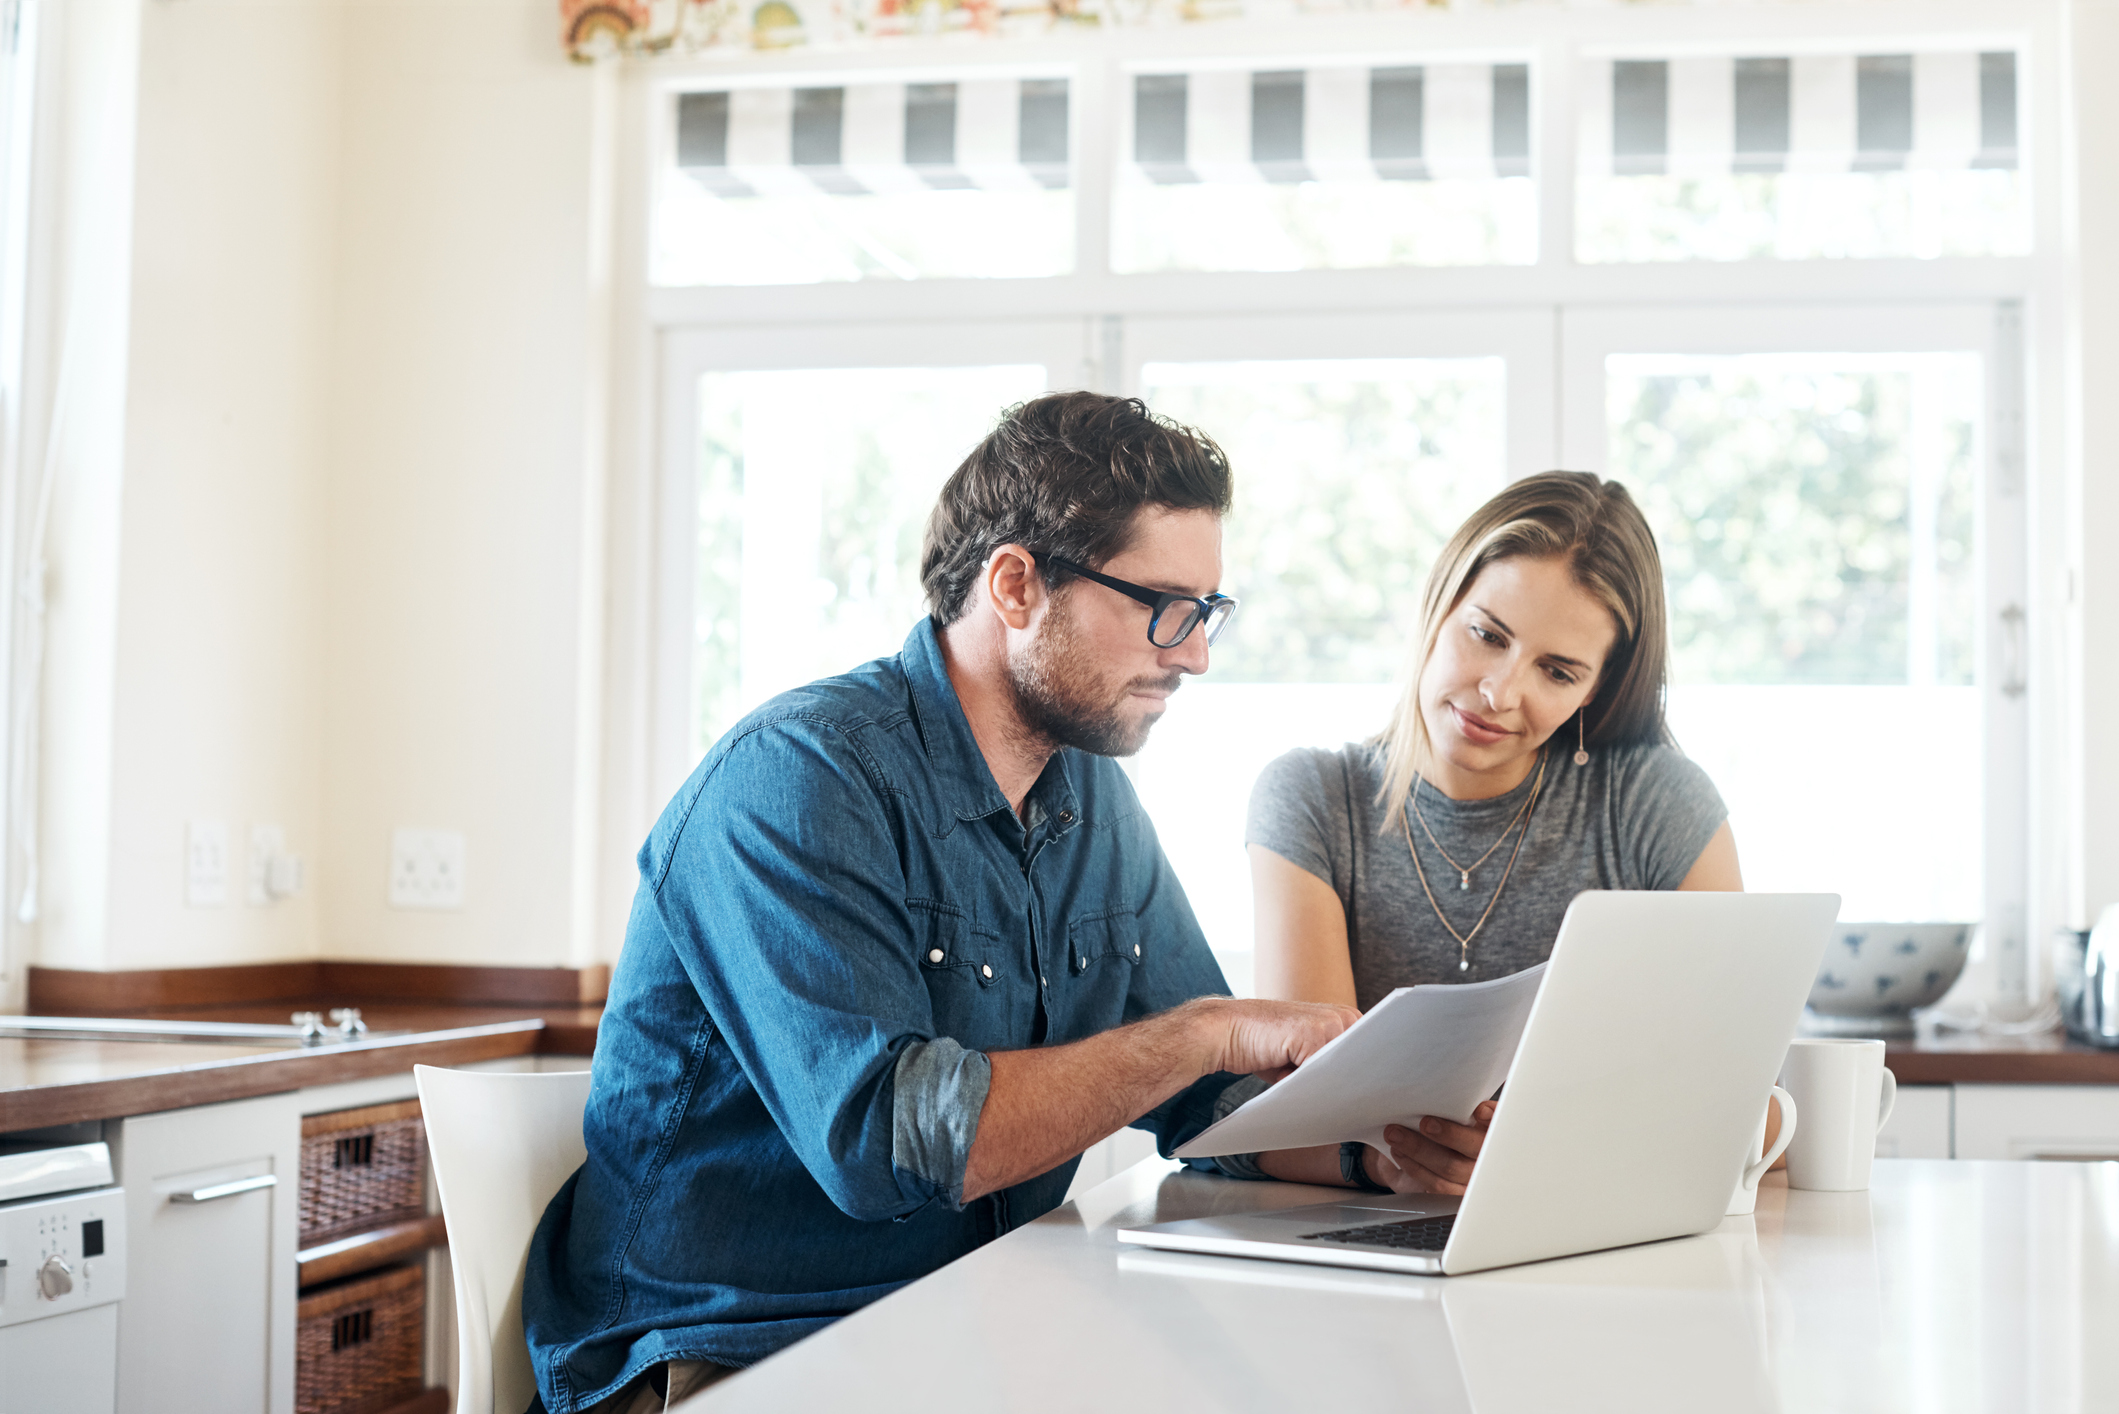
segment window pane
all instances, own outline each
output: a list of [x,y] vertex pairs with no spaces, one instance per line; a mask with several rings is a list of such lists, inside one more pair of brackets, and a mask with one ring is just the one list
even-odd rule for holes
[[1981,917],[1980,712],[1975,655],[1978,579],[1973,498],[1985,384],[1977,354],[1774,355],[1699,357],[1615,356],[1606,363],[1612,473],[1636,492],[1662,547],[1672,615],[1671,722],[1684,749],[1710,772],[1730,805],[1748,886],[1765,890],[1821,889],[1843,893],[1845,918],[1909,921]]
[[1459,521],[1502,484],[1505,376],[1500,358],[1153,363],[1143,369],[1143,392],[1156,411],[1202,429],[1224,445],[1236,474],[1237,504],[1224,532],[1224,590],[1244,600],[1238,619],[1214,654],[1211,683],[1389,682],[1400,673],[1427,568]]
[[1427,569],[1451,530],[1505,481],[1505,364],[1498,358],[1149,364],[1142,372],[1144,394],[1157,411],[1200,427],[1225,446],[1235,470],[1238,500],[1224,532],[1224,589],[1244,599],[1237,620],[1214,652],[1211,673],[1186,682],[1134,766],[1135,783],[1208,937],[1239,993],[1249,992],[1253,910],[1242,833],[1251,785],[1270,759],[1298,745],[1337,747],[1381,730],[1395,701]]
[[1074,202],[1070,156],[1069,82],[1064,78],[988,78],[926,83],[878,82],[832,87],[755,87],[677,95],[672,166],[661,174],[654,221],[653,280],[660,285],[765,285],[879,279],[1037,277],[1068,273],[1074,266]]
[[1536,259],[1537,199],[1531,172],[1529,66],[1523,63],[1374,65],[1345,63],[1298,69],[1218,69],[1134,74],[1126,100],[1113,217],[1112,267],[1119,271],[1250,271],[1531,263]]
[[940,487],[1006,406],[1042,392],[1048,378],[1041,364],[979,367],[809,370],[713,374],[700,379],[698,469],[700,501],[694,665],[694,750],[702,752],[741,715],[775,693],[897,651],[911,627],[926,611],[917,567],[921,534]]
[[2017,142],[2016,56],[2011,52],[1651,58],[1591,61],[1581,69],[1576,254],[1586,262],[2024,255],[2031,247],[2029,192]]

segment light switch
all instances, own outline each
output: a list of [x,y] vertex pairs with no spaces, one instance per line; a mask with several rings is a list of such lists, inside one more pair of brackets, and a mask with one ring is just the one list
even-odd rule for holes
[[221,907],[227,903],[228,833],[225,821],[210,819],[194,819],[186,825],[186,855],[185,900],[190,907]]
[[389,903],[397,908],[446,910],[464,907],[465,835],[459,831],[399,827],[393,833],[389,885]]

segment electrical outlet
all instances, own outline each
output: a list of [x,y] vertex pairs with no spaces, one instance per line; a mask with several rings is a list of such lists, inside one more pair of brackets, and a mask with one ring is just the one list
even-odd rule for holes
[[194,819],[186,825],[185,900],[187,905],[195,907],[218,907],[227,903],[228,845],[227,827],[225,821],[210,819]]
[[302,860],[287,850],[284,828],[275,824],[253,824],[251,828],[247,899],[252,906],[266,906],[291,896],[299,891],[302,875]]
[[395,908],[457,910],[464,905],[465,839],[463,832],[430,829],[400,828],[393,832],[388,902]]

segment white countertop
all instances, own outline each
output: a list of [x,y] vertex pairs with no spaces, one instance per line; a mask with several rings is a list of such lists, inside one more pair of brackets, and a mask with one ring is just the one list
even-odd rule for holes
[[1301,1411],[1714,1411],[2119,1411],[2119,1164],[1878,1161],[1869,1193],[1787,1191],[1772,1175],[1752,1217],[1730,1219],[1705,1236],[1461,1277],[1426,1278],[1119,1248],[1115,1229],[1142,1222],[1320,1201],[1334,1190],[1203,1177],[1150,1159],[1073,1202],[687,1402],[698,1410],[1010,1411],[1214,1410]]

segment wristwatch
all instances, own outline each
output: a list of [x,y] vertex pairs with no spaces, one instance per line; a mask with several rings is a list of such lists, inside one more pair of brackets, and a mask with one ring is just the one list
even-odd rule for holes
[[1342,1143],[1339,1150],[1340,1169],[1343,1180],[1351,1186],[1365,1192],[1376,1193],[1389,1193],[1393,1191],[1385,1185],[1375,1182],[1368,1174],[1364,1161],[1367,1145],[1361,1141],[1347,1141]]

